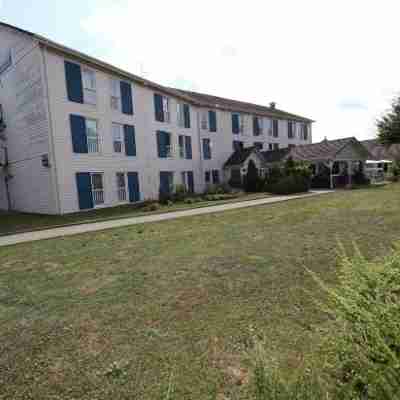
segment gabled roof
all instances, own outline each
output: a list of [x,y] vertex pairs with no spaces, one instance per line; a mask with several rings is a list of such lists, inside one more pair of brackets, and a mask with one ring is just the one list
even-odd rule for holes
[[[233,153],[225,163],[224,166],[225,167],[243,164],[252,153],[255,153],[259,155],[261,154],[255,146],[251,146],[253,147],[242,148],[244,149],[239,149],[233,152]],[[260,156],[261,158],[262,160],[262,156]]]
[[332,140],[324,140],[318,143],[303,145],[293,147],[287,157],[291,157],[295,160],[306,160],[310,161],[317,160],[331,160],[335,159],[340,152],[346,147],[350,145],[354,145],[359,147],[360,156],[362,152],[363,158],[368,159],[370,155],[367,149],[365,149],[358,140],[354,137],[347,138]]
[[371,154],[373,160],[390,160],[394,161],[396,160],[400,160],[400,143],[396,144],[386,145],[381,144],[376,138],[371,140],[366,140],[361,142]]
[[204,105],[204,106],[231,111],[241,112],[251,114],[276,118],[281,118],[304,122],[314,122],[313,120],[278,109],[255,104],[211,95],[191,91],[177,90],[180,92],[192,97]]
[[0,27],[14,30],[23,34],[28,35],[38,42],[42,46],[62,55],[76,58],[97,68],[137,83],[168,95],[174,96],[189,103],[200,107],[219,108],[224,110],[240,112],[264,116],[297,120],[307,122],[314,122],[313,120],[299,116],[280,110],[244,102],[187,91],[172,88],[161,85],[128,72],[100,60],[55,42],[42,36],[19,28],[12,25],[0,22]]

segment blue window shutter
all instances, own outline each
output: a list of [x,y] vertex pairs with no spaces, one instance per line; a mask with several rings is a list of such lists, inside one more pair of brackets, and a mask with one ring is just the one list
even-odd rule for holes
[[210,132],[217,132],[217,127],[216,112],[211,110],[208,112],[209,116],[209,128]]
[[240,130],[239,123],[239,115],[237,114],[232,114],[232,131],[234,134],[238,134]]
[[206,183],[210,183],[210,171],[205,171],[205,181]]
[[160,171],[160,193],[165,194],[170,194],[171,190],[171,184],[170,186],[171,180],[171,172],[167,171]]
[[124,134],[125,152],[127,156],[136,156],[136,150],[135,131],[134,126],[126,125],[124,125]]
[[157,131],[157,140],[158,154],[159,158],[166,158],[167,156],[167,148],[170,144],[170,140],[168,132],[161,131]]
[[79,208],[82,210],[89,209],[93,208],[93,200],[91,184],[91,178],[90,173],[82,172],[84,173],[77,173],[76,176],[77,188],[78,194]]
[[213,170],[212,173],[213,180],[213,184],[218,184],[220,183],[219,176],[219,171],[217,170]]
[[67,61],[65,61],[65,71],[67,91],[68,100],[74,102],[83,103],[83,93],[82,76],[81,69],[80,65]]
[[187,171],[188,189],[190,193],[194,193],[194,178],[193,171]]
[[122,113],[129,115],[133,115],[133,102],[132,89],[131,84],[127,82],[121,81],[120,84],[121,99],[122,107]]
[[128,180],[129,200],[131,202],[135,202],[140,201],[140,188],[139,184],[138,173],[136,172],[128,172],[127,174]]
[[155,117],[156,121],[163,122],[164,122],[163,102],[163,100],[162,95],[155,93],[154,94],[154,101],[155,113]]
[[188,159],[192,159],[192,148],[191,137],[189,136],[185,136],[185,142],[186,158]]
[[203,139],[203,153],[204,159],[211,159],[211,150],[210,143],[209,139]]
[[254,136],[258,136],[260,132],[259,131],[258,117],[254,116],[253,117],[253,134]]
[[184,104],[183,106],[184,120],[184,127],[186,128],[190,128],[191,125],[190,120],[190,108],[188,104]]
[[88,153],[88,149],[86,129],[86,125],[85,118],[81,116],[71,114],[70,117],[71,134],[72,138],[73,150],[74,153]]

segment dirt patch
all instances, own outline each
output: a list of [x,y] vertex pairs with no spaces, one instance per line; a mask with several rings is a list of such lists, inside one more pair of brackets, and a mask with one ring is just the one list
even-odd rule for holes
[[81,352],[94,356],[98,355],[106,350],[108,351],[111,347],[111,342],[108,338],[101,334],[96,321],[88,319],[81,322],[79,329],[79,347]]

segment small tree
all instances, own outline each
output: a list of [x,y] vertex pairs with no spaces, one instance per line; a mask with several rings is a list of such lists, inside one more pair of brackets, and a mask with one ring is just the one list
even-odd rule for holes
[[383,144],[388,145],[394,143],[400,143],[400,96],[392,100],[392,107],[390,111],[380,119],[377,122],[378,135],[379,141]]
[[259,186],[259,177],[258,170],[253,160],[250,160],[248,164],[247,172],[245,182],[245,188],[246,192],[255,192],[258,190]]

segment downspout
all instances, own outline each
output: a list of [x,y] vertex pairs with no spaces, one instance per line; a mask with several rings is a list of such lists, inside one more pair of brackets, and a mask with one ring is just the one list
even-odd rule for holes
[[11,200],[11,196],[9,186],[9,182],[10,176],[8,172],[8,163],[9,165],[8,158],[8,151],[7,147],[3,146],[2,148],[4,151],[5,158],[4,173],[5,173],[4,180],[6,192],[7,202],[7,211],[11,211],[12,209]]

